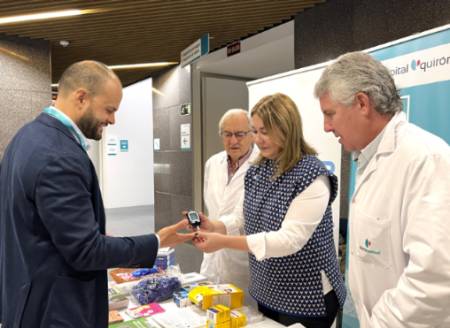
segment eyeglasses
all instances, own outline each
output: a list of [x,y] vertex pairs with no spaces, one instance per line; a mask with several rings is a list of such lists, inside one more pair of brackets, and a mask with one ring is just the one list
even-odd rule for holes
[[234,132],[226,131],[222,131],[220,134],[223,138],[228,139],[232,138],[233,134],[234,135],[236,139],[241,139],[245,137],[245,136],[253,131],[250,130],[248,131],[240,131]]

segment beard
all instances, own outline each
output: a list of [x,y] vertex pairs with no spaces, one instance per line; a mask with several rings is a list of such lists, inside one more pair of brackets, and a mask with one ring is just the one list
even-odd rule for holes
[[101,129],[99,128],[101,123],[100,122],[100,121],[95,118],[93,114],[93,110],[90,108],[88,108],[84,115],[79,119],[78,126],[86,138],[95,140],[99,141],[102,137]]

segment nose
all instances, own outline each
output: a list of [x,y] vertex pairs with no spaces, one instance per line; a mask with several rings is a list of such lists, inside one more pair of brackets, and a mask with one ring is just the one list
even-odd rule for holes
[[115,115],[114,113],[112,114],[108,117],[108,123],[112,125],[115,124]]
[[329,132],[333,132],[333,128],[331,123],[325,119],[324,122],[324,131],[328,133]]

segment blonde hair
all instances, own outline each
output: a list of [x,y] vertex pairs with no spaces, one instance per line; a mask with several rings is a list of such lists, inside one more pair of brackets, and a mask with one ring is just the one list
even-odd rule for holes
[[[276,160],[276,168],[273,178],[277,177],[292,169],[305,155],[317,155],[317,152],[305,140],[303,134],[301,117],[296,105],[291,98],[286,95],[279,93],[266,96],[259,100],[257,104],[251,109],[251,117],[258,115],[261,119],[270,138],[274,138],[281,148],[279,156]],[[255,164],[261,164],[267,159],[261,155],[255,160]]]

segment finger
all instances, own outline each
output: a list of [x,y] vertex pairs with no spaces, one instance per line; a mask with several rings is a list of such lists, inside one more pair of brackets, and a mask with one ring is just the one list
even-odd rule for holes
[[189,223],[187,219],[185,218],[183,219],[182,219],[174,225],[175,230],[179,230],[188,228],[189,227]]
[[208,220],[207,216],[202,212],[199,212],[199,216],[201,221],[204,222],[202,221],[206,221]]
[[178,238],[183,240],[187,240],[195,238],[195,234],[193,232],[191,233],[179,233],[177,232],[176,234]]
[[205,244],[201,242],[198,242],[198,241],[194,243],[194,246],[198,249],[203,252],[205,251]]
[[196,247],[200,245],[202,242],[202,241],[197,238],[194,238],[192,241],[193,243]]
[[176,242],[179,243],[187,242],[192,240],[193,239],[193,235],[189,234],[178,234],[177,232],[176,237]]
[[201,243],[204,243],[206,240],[203,238],[197,237],[196,240],[197,240]]
[[207,232],[200,230],[198,231],[197,232],[197,237],[199,238],[206,239],[208,236],[208,232]]

